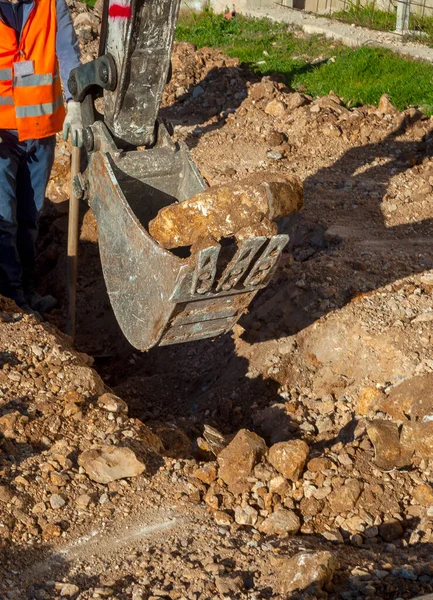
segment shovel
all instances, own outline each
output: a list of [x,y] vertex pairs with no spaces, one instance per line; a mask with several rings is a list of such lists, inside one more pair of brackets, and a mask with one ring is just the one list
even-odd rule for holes
[[76,324],[76,295],[77,273],[78,244],[79,234],[79,197],[76,193],[74,183],[74,179],[80,171],[80,148],[73,146],[72,150],[71,173],[71,187],[69,208],[68,225],[67,262],[67,280],[68,306],[66,326],[66,333],[74,339]]

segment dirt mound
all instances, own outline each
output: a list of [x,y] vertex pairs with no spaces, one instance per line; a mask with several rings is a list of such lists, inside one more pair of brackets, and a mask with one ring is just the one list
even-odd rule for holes
[[176,105],[176,118],[180,120],[186,117],[190,118],[207,119],[216,115],[222,110],[228,99],[239,104],[246,96],[245,89],[245,71],[241,67],[238,59],[228,57],[216,49],[204,47],[197,51],[193,44],[185,43],[175,43],[172,59],[172,77],[165,89],[163,100],[164,105]]

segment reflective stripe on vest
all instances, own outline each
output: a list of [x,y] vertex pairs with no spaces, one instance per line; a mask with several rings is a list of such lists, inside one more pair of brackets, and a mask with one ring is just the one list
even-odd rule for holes
[[14,87],[25,87],[36,86],[51,85],[58,77],[57,73],[54,77],[51,73],[39,75],[35,74],[21,77],[14,77]]
[[36,117],[44,116],[53,114],[63,103],[63,99],[60,95],[54,102],[16,107],[16,114],[17,118]]
[[4,69],[0,69],[0,81],[10,81],[12,78],[12,69],[8,68]]
[[12,96],[0,96],[0,106],[13,106],[14,104]]

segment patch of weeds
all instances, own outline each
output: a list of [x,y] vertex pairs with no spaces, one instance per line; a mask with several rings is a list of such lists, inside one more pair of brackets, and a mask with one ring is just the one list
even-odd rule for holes
[[336,11],[331,14],[332,18],[345,22],[373,29],[385,31],[394,31],[396,24],[396,8],[391,5],[391,11],[380,10],[374,2],[368,3],[361,6],[359,2],[348,2],[345,10]]

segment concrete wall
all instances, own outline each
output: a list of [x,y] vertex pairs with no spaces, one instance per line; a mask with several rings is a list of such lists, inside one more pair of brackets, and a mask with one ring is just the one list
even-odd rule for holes
[[183,0],[182,5],[194,10],[201,10],[206,4],[210,4],[217,12],[223,12],[227,6],[230,8],[234,5],[237,10],[241,12],[245,12],[249,9],[253,10],[263,8],[271,8],[275,7],[275,0],[202,0]]

